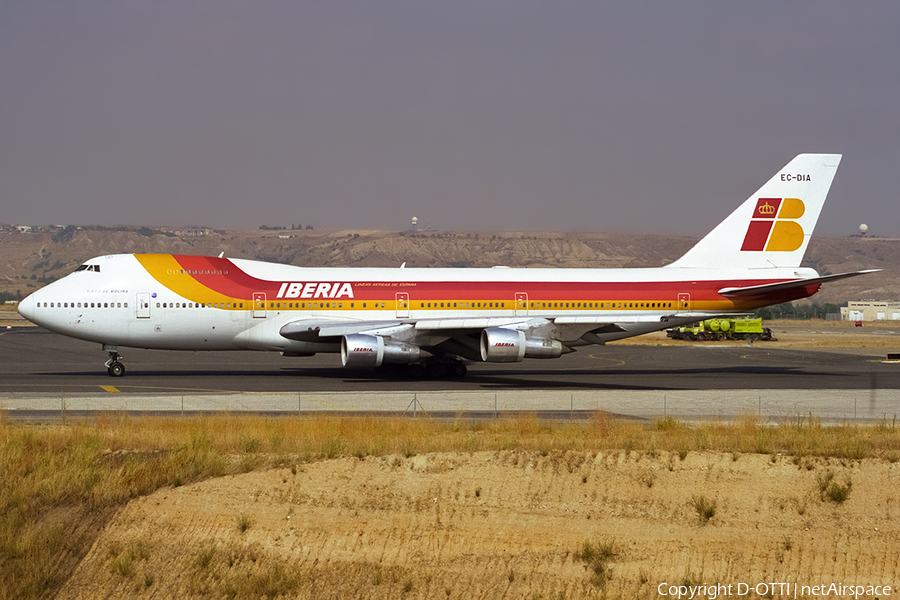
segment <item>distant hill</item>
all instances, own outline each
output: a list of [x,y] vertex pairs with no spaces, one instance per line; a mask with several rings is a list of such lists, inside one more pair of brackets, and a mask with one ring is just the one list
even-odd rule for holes
[[[124,231],[85,228],[63,236],[46,233],[0,233],[0,291],[26,294],[71,272],[90,257],[116,253],[168,253],[227,256],[306,266],[398,266],[405,261],[408,267],[488,267],[498,265],[535,268],[558,267],[597,267],[601,268],[662,266],[676,259],[696,242],[695,238],[613,233],[553,233],[527,232],[469,233],[287,230],[277,231],[230,231],[188,236],[154,233],[150,230]],[[874,268],[885,269],[880,273],[828,284],[815,298],[816,303],[837,303],[858,299],[900,300],[900,240],[880,238],[812,238],[805,264],[824,274]]]

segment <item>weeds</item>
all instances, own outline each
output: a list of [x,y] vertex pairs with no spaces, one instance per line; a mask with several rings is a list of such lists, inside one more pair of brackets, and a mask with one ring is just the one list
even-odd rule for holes
[[822,500],[830,500],[838,504],[845,502],[849,496],[852,485],[851,478],[847,477],[843,485],[839,484],[834,480],[835,474],[833,470],[829,469],[818,474],[816,478],[817,484]]
[[250,516],[242,512],[237,519],[237,527],[240,532],[244,533],[250,529],[253,523],[253,522]]
[[702,495],[693,495],[691,501],[692,505],[697,513],[701,525],[707,523],[716,513],[717,504],[715,500],[711,500]]
[[579,550],[575,552],[574,556],[576,560],[583,561],[592,572],[591,581],[594,586],[605,589],[607,582],[612,576],[612,569],[609,563],[618,554],[617,543],[613,538],[608,538],[596,544],[586,541]]
[[203,545],[198,552],[195,559],[195,566],[198,571],[204,572],[209,570],[217,551],[216,545],[213,543],[209,543]]
[[832,501],[836,503],[841,504],[846,501],[850,493],[851,483],[849,477],[844,485],[840,485],[832,482],[826,493],[827,497]]

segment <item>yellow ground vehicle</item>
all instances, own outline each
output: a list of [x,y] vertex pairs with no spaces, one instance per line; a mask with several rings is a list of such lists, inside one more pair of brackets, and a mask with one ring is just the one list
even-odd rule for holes
[[695,341],[750,340],[777,341],[770,328],[763,328],[761,319],[729,319],[725,318],[701,321],[691,326],[687,326],[670,329],[666,331],[668,338]]

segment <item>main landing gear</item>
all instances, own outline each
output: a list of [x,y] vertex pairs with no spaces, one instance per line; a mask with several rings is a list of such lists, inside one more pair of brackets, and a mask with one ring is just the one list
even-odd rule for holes
[[122,362],[120,362],[121,357],[117,351],[117,347],[104,345],[103,349],[108,352],[109,359],[105,364],[109,375],[113,377],[119,377],[123,376],[125,372],[125,368]]

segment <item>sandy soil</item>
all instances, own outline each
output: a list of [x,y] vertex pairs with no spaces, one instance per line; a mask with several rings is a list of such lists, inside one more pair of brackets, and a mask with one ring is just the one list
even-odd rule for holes
[[[373,458],[341,458],[302,466],[224,478],[160,492],[131,502],[107,527],[58,598],[272,597],[281,592],[292,598],[655,598],[660,585],[786,582],[799,584],[900,585],[900,502],[897,494],[900,464],[874,460],[846,461],[716,453],[691,453],[683,460],[664,451],[655,455],[621,452],[595,454],[502,452]],[[606,584],[577,556],[584,543],[612,542],[614,553],[605,564]],[[841,485],[852,482],[848,499],[842,505],[823,497],[817,482],[827,472]],[[701,496],[716,503],[715,515],[704,524],[692,502]]]

